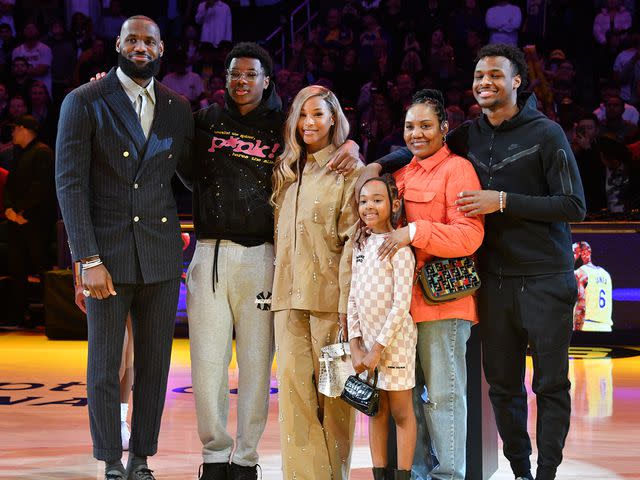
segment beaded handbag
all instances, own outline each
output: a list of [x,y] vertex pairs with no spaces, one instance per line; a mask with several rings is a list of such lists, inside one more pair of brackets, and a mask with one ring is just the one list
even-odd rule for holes
[[442,259],[435,260],[427,263],[420,269],[417,280],[420,286],[426,302],[432,304],[455,300],[471,294],[480,288],[481,282],[472,257],[465,257]]

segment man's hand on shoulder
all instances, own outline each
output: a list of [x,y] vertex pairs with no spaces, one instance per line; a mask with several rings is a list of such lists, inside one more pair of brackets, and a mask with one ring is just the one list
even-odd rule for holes
[[103,78],[108,74],[105,72],[100,72],[90,78],[90,82],[92,82]]
[[347,140],[343,145],[339,147],[332,158],[327,165],[328,168],[342,174],[349,174],[355,169],[360,159],[359,148],[358,144],[352,140]]

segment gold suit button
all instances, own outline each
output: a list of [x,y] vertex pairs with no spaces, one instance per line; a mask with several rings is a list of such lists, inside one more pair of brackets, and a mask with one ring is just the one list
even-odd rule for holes
[[164,224],[165,223],[167,222],[167,218],[166,217],[162,217],[161,220]]
[[139,216],[134,216],[133,220],[135,221],[133,222],[138,222],[139,220]]
[[125,151],[124,150],[123,155],[125,158],[129,156],[129,152],[128,151]]

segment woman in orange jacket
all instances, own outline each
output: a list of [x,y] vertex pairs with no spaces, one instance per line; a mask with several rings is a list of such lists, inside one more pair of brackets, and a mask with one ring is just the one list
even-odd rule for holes
[[[472,165],[469,161],[452,153],[445,143],[448,125],[441,92],[434,90],[422,90],[415,94],[406,115],[404,127],[404,140],[414,156],[410,163],[395,173],[399,193],[403,196],[408,225],[390,234],[379,250],[380,256],[392,255],[397,249],[410,244],[414,247],[417,269],[435,258],[450,258],[471,255],[481,246],[484,234],[483,218],[466,216],[454,205],[459,191],[480,190],[480,183]],[[432,479],[465,479],[466,437],[466,343],[470,335],[470,326],[478,320],[475,295],[439,304],[430,304],[426,302],[419,286],[414,284],[410,312],[418,328],[417,351],[429,396],[425,415],[440,465],[431,472]],[[378,175],[380,166],[371,164],[363,176]]]

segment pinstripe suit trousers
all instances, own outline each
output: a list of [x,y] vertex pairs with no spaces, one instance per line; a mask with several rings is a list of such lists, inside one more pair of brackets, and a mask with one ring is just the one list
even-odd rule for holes
[[94,457],[99,460],[112,461],[122,457],[120,425],[119,372],[127,313],[131,311],[135,354],[134,363],[135,376],[133,394],[132,433],[129,450],[139,456],[150,456],[156,453],[162,413],[164,405],[179,291],[180,278],[149,284],[115,284],[117,295],[104,300],[87,299],[88,337],[89,342],[87,374],[87,386],[89,413]]

